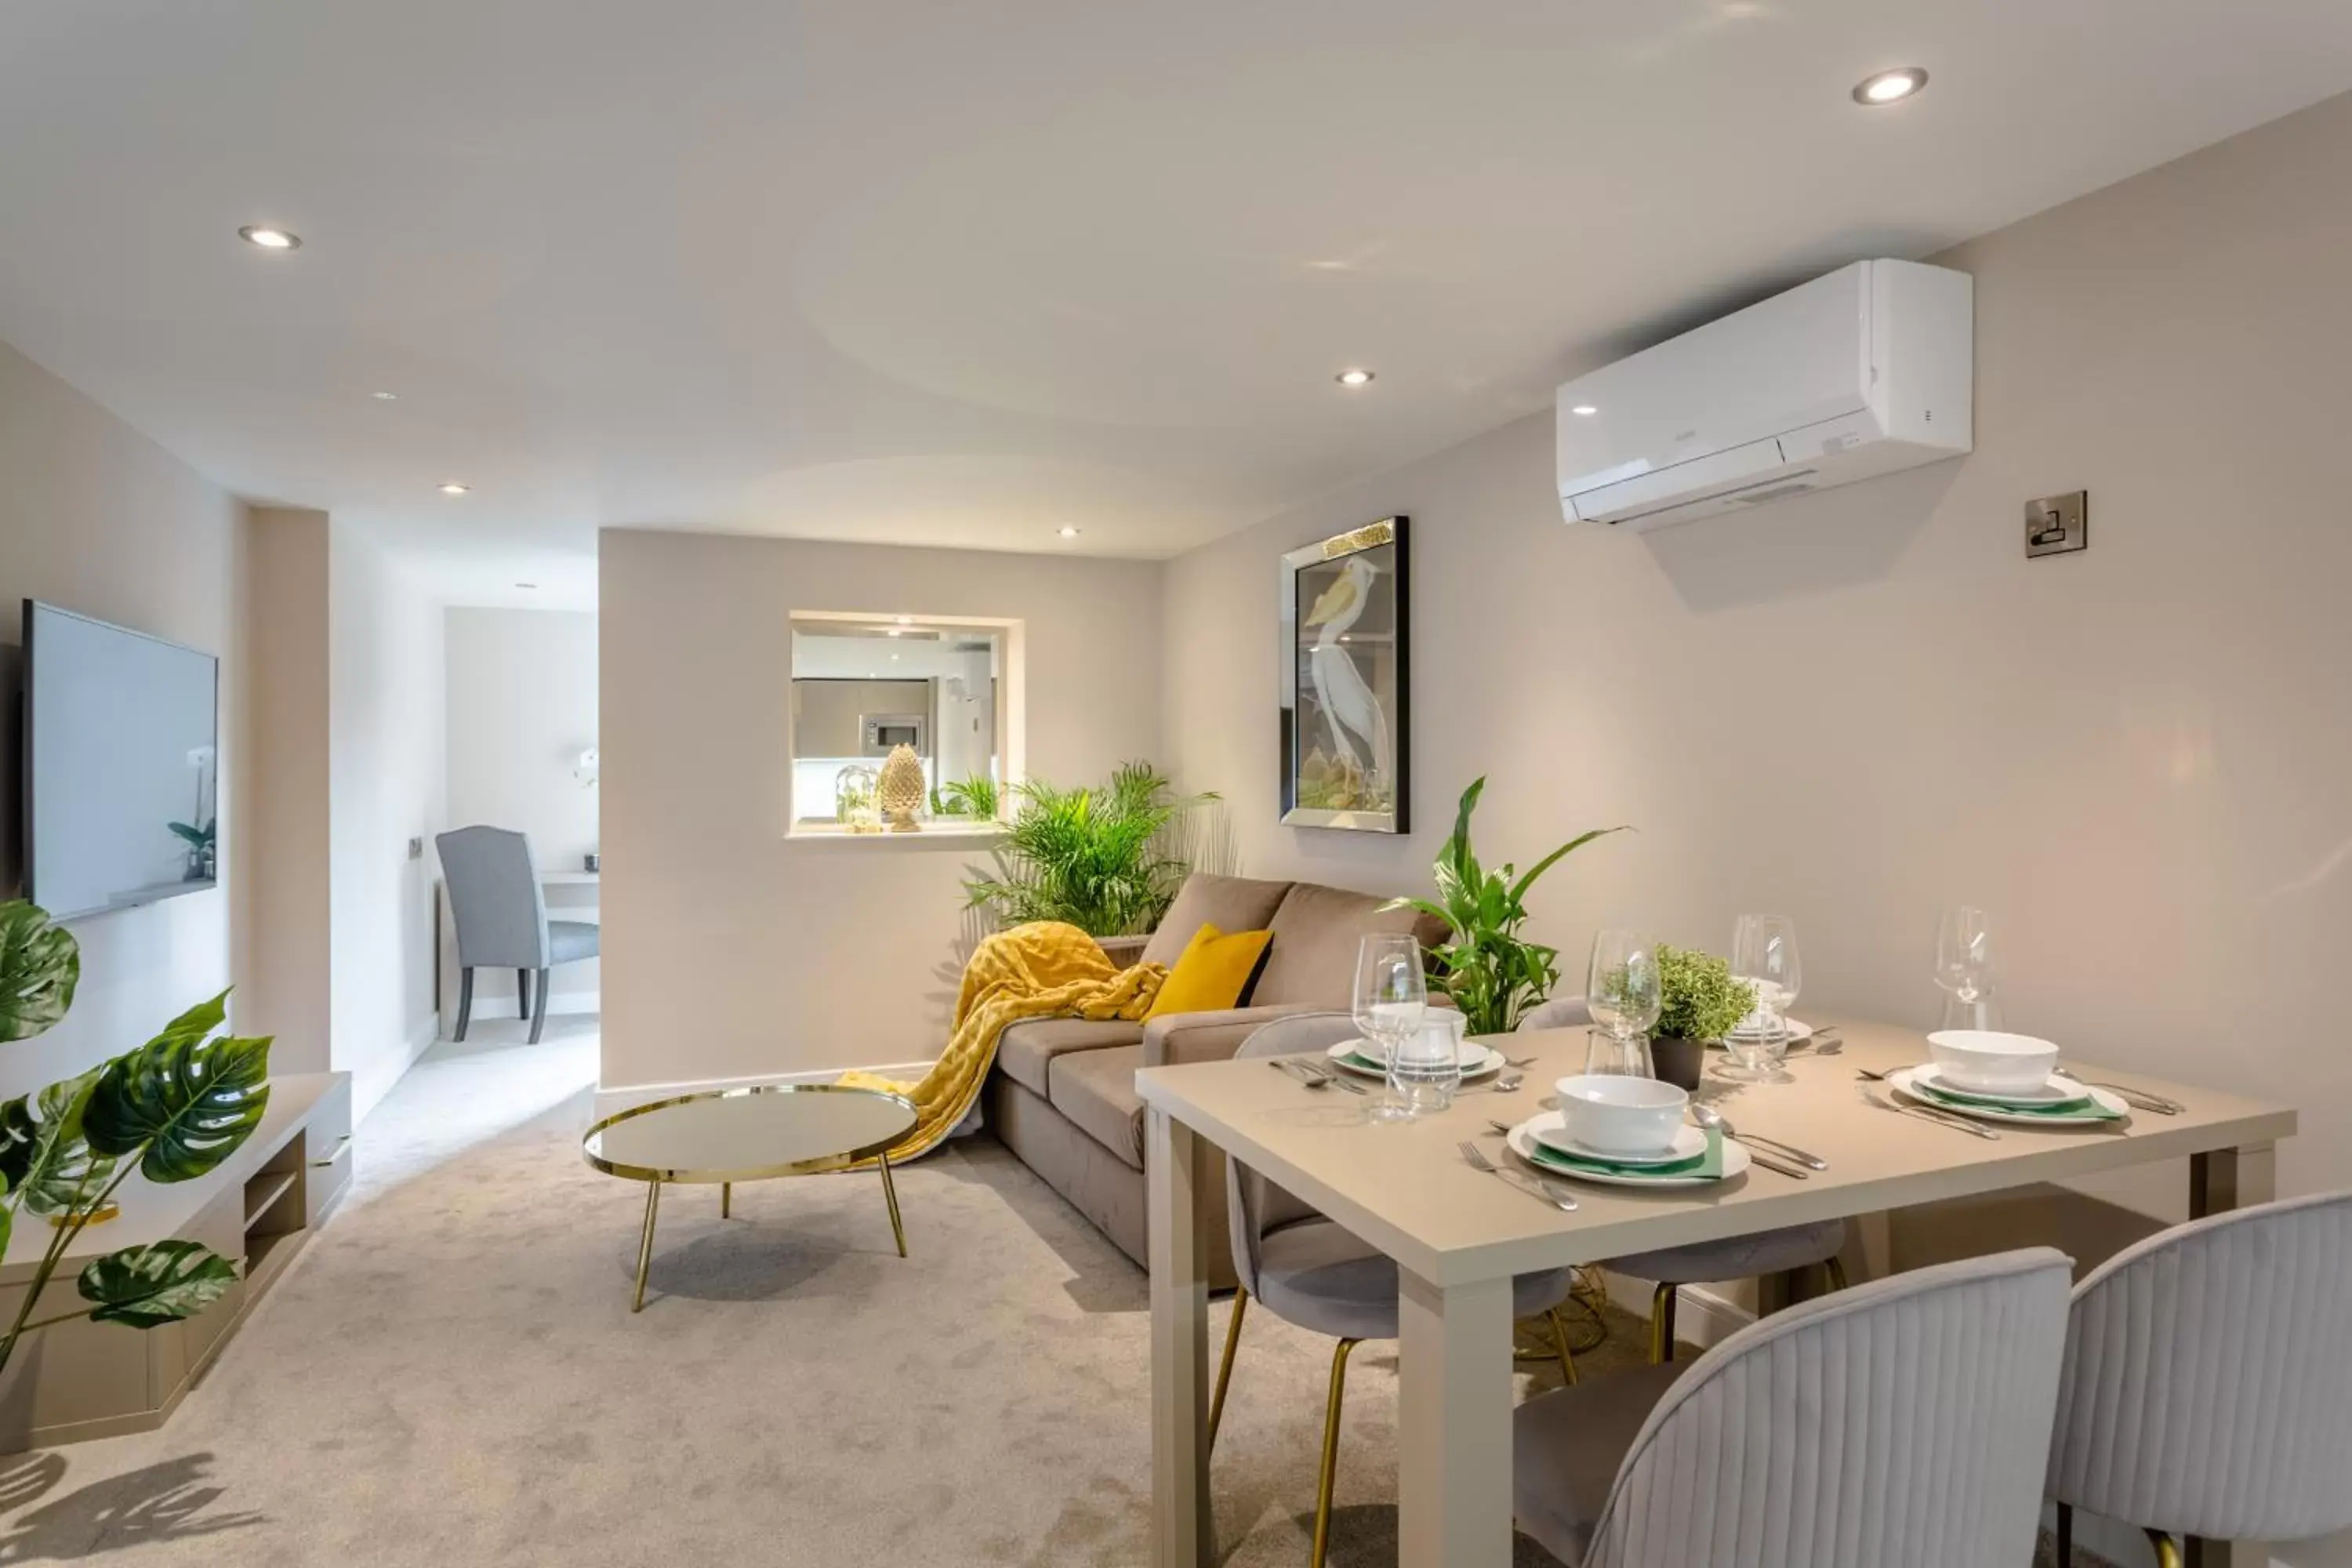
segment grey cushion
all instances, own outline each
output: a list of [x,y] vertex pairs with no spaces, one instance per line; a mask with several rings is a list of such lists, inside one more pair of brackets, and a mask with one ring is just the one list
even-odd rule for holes
[[1050,1063],[1048,1100],[1052,1106],[1124,1163],[1138,1172],[1144,1170],[1143,1104],[1135,1089],[1135,1073],[1142,1066],[1143,1046],[1139,1044],[1060,1054]]
[[1573,1397],[1540,1396],[1514,1411],[1514,1510],[1521,1529],[1570,1563],[1578,1563],[1593,1522],[1601,1517],[1622,1462],[1656,1404],[1693,1362],[1638,1367],[1564,1388],[1560,1393]]
[[1137,1021],[1066,1018],[1035,1018],[1011,1024],[999,1036],[996,1066],[1039,1097],[1050,1096],[1049,1063],[1063,1053],[1140,1044],[1144,1026]]
[[1607,1260],[1603,1267],[1612,1271],[1652,1282],[1676,1285],[1742,1279],[1815,1265],[1839,1254],[1844,1245],[1845,1223],[1839,1218]]
[[[1297,1326],[1340,1339],[1393,1339],[1398,1333],[1400,1288],[1396,1263],[1333,1221],[1320,1217],[1295,1222],[1259,1238],[1255,1262],[1257,1300],[1275,1313]],[[1573,1284],[1573,1269],[1560,1268],[1520,1276],[1514,1280],[1514,1317],[1541,1313],[1566,1300]]]
[[474,826],[437,835],[436,842],[453,915],[460,965],[467,967],[539,968],[550,965],[549,935],[542,897],[528,838],[521,833],[483,826]]
[[1144,949],[1141,961],[1172,967],[1202,924],[1213,924],[1225,933],[1265,929],[1291,884],[1286,881],[1259,880],[1195,872],[1186,879]]
[[1522,1016],[1516,1028],[1522,1031],[1590,1026],[1592,1021],[1589,1005],[1584,996],[1549,999]]
[[551,921],[548,927],[551,965],[594,958],[599,954],[600,926],[594,922]]
[[2047,1480],[2052,1497],[2139,1526],[2213,1539],[2298,1540],[2352,1526],[2352,1193],[2336,1193],[2228,1213],[2172,1229],[2126,1249],[2088,1275],[2074,1293]]
[[1373,931],[1414,931],[1425,944],[1443,940],[1444,923],[1408,909],[1381,912],[1388,898],[1303,882],[1292,885],[1268,922],[1274,940],[1250,999],[1255,1004],[1300,1004],[1345,1009],[1351,1004],[1360,937]]
[[[1523,1529],[1561,1560],[1588,1568],[1969,1568],[2030,1562],[2038,1528],[2042,1474],[2064,1340],[2069,1259],[2053,1249],[2038,1248],[1916,1270],[1790,1309],[1743,1329],[1696,1360],[1660,1394],[1653,1379],[1608,1378],[1544,1394],[1515,1413],[1514,1509]],[[1602,1411],[1622,1384],[1631,1403],[1651,1405],[1596,1514],[1591,1507],[1600,1428],[1622,1433],[1627,1418]]]

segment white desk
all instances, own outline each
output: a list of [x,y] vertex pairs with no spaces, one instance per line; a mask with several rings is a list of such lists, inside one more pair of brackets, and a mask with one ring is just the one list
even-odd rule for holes
[[[1791,1083],[1748,1088],[1732,1112],[1740,1125],[1821,1153],[1832,1168],[1801,1183],[1761,1168],[1707,1190],[1668,1194],[1580,1186],[1579,1212],[1564,1215],[1465,1163],[1456,1142],[1486,1132],[1486,1118],[1534,1115],[1545,1084],[1582,1068],[1587,1037],[1581,1028],[1511,1036],[1513,1053],[1539,1055],[1521,1095],[1465,1094],[1448,1112],[1400,1125],[1368,1122],[1364,1100],[1314,1093],[1257,1059],[1145,1068],[1135,1080],[1147,1107],[1153,1413],[1154,1563],[1158,1568],[1196,1568],[1217,1561],[1211,1531],[1205,1420],[1208,1365],[1200,1189],[1215,1169],[1212,1145],[1238,1157],[1400,1264],[1399,1568],[1505,1568],[1512,1557],[1511,1280],[1515,1275],[1833,1217],[1852,1216],[2189,1156],[2194,1215],[2267,1201],[2273,1194],[2273,1142],[2294,1132],[2295,1111],[2208,1090],[2076,1065],[2083,1077],[2117,1076],[2183,1102],[2187,1112],[2095,1130],[2004,1126],[1994,1142],[1871,1107],[1858,1091],[1856,1068],[1887,1068],[1927,1059],[1919,1035],[1879,1026],[1847,1026],[1842,1055],[1790,1058]],[[2204,1563],[2228,1568],[2231,1546],[2208,1543]]]

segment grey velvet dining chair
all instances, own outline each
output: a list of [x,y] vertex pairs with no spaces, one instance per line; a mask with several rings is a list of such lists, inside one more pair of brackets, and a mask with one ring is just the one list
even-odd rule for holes
[[[1310,1561],[1311,1568],[1322,1568],[1328,1547],[1343,1392],[1349,1352],[1361,1341],[1395,1339],[1399,1332],[1399,1279],[1394,1261],[1282,1188],[1234,1161],[1227,1161],[1230,1241],[1239,1280],[1211,1404],[1208,1438],[1213,1451],[1249,1300],[1298,1327],[1336,1339],[1328,1393]],[[1353,1038],[1360,1033],[1349,1013],[1295,1014],[1255,1030],[1235,1052],[1236,1059],[1302,1054]],[[1564,1268],[1518,1277],[1514,1281],[1514,1318],[1549,1315],[1566,1378],[1574,1379],[1568,1331],[1557,1313],[1574,1284],[1574,1270]]]
[[[1605,1260],[1603,1269],[1654,1283],[1650,1331],[1651,1361],[1657,1364],[1674,1360],[1676,1307],[1679,1287],[1769,1275],[1820,1265],[1832,1290],[1845,1289],[1848,1282],[1840,1257],[1847,1237],[1844,1220],[1828,1219],[1759,1233]],[[1592,1022],[1585,998],[1574,997],[1549,1000],[1525,1015],[1517,1027],[1527,1030],[1581,1027]]]
[[2053,1249],[2037,1248],[1920,1268],[1799,1305],[1745,1327],[1685,1366],[1656,1365],[1541,1394],[1514,1411],[1513,1500],[1519,1529],[1573,1568],[1971,1568],[2031,1562],[2039,1528],[2042,1469],[2066,1334],[2070,1259]]
[[552,965],[597,957],[600,931],[594,922],[549,921],[535,862],[525,834],[485,826],[472,826],[437,835],[436,844],[454,919],[461,973],[459,1011],[454,1039],[464,1041],[471,1020],[475,972],[479,966],[517,970],[519,1016],[530,1019],[530,1042],[541,1042],[548,1006],[548,973]]
[[2198,1541],[2294,1542],[2352,1527],[2352,1193],[2340,1192],[2231,1211],[2158,1233],[2093,1269],[2074,1290],[2048,1469],[2048,1493],[2059,1505],[2060,1568],[2071,1552],[2072,1511],[2078,1507],[2146,1530],[2167,1568],[2182,1561],[2173,1535]]

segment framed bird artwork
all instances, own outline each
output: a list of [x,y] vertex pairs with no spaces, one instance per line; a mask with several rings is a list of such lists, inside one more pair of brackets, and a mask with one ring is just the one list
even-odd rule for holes
[[1282,664],[1280,691],[1282,822],[1291,826],[1398,834],[1408,831],[1408,679],[1407,517],[1393,516],[1290,552],[1281,557]]

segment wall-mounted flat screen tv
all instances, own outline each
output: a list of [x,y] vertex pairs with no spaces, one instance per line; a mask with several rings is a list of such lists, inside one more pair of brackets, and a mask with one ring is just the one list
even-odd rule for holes
[[217,879],[217,660],[215,657],[28,599],[24,605],[25,705],[24,790],[26,897],[62,921],[214,888]]

